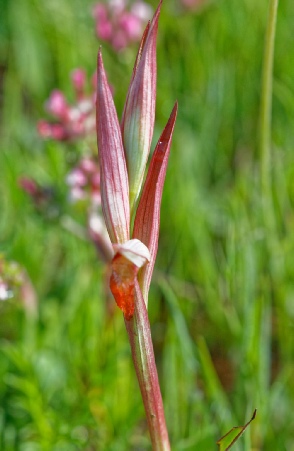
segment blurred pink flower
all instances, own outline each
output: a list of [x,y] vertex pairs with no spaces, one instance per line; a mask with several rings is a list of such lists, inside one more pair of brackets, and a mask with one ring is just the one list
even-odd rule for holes
[[139,41],[144,27],[146,23],[152,16],[152,8],[146,3],[140,0],[133,2],[128,2],[124,0],[110,0],[107,4],[97,3],[93,9],[93,16],[96,21],[96,34],[99,39],[109,42],[116,51],[122,50],[127,47],[130,43]]
[[100,173],[99,166],[93,158],[89,157],[83,157],[80,161],[77,166],[73,168],[66,178],[66,182],[70,189],[70,193],[69,197],[71,202],[74,203],[81,201],[85,202],[87,206],[87,229],[89,237],[95,246],[100,257],[104,262],[110,262],[113,256],[112,246],[109,238],[105,224],[102,217],[100,185]]
[[88,230],[89,236],[96,248],[100,256],[105,263],[110,263],[113,257],[113,250],[112,246],[103,218],[101,210],[102,209],[94,208],[89,211],[88,217]]
[[49,203],[53,200],[54,195],[53,188],[39,185],[34,179],[27,177],[21,177],[18,181],[19,186],[28,194],[37,208],[48,208]]
[[82,69],[79,68],[72,71],[71,76],[72,83],[76,91],[77,95],[77,98],[80,94],[82,97],[84,92],[86,81],[86,75],[83,69]]
[[7,282],[4,281],[0,275],[0,301],[4,301],[12,297],[13,295],[11,290],[10,290],[8,285]]
[[70,189],[70,201],[75,202],[82,200],[88,200],[91,206],[100,206],[101,202],[100,187],[100,174],[98,165],[92,158],[88,157],[84,157],[75,168],[74,167],[67,176],[66,181]]
[[46,109],[50,115],[54,117],[55,121],[51,122],[44,120],[40,120],[37,125],[38,133],[44,138],[50,138],[59,141],[73,140],[85,136],[94,132],[95,128],[95,86],[94,77],[92,81],[92,93],[86,94],[86,75],[84,69],[75,69],[71,75],[71,80],[75,93],[75,104],[70,106],[61,90],[54,90],[46,103]]
[[68,106],[66,102],[66,100],[62,92],[58,90],[54,90],[46,104],[46,108],[49,113],[56,117],[61,119],[65,116],[66,116],[68,110]]
[[37,298],[36,293],[25,269],[17,263],[13,261],[7,261],[0,253],[0,301],[6,301],[13,298],[18,299],[21,301],[27,313],[35,316],[37,312]]
[[130,40],[138,40],[141,36],[141,19],[133,14],[131,13],[123,13],[120,18],[119,23],[122,29]]
[[36,182],[36,181],[31,178],[25,177],[21,177],[19,180],[19,184],[22,189],[28,194],[32,197],[34,197],[38,195],[39,193],[39,187]]

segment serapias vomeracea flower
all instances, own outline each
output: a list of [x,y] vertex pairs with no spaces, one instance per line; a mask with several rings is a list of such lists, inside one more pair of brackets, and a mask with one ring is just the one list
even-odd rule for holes
[[[177,103],[176,103],[166,126],[155,148],[148,171],[140,200],[136,210],[136,203],[139,198],[144,178],[154,127],[156,88],[156,40],[161,1],[152,20],[147,26],[142,38],[134,68],[120,125],[103,65],[101,49],[98,54],[97,87],[97,136],[100,164],[101,178],[100,182],[102,207],[106,225],[114,250],[110,287],[117,303],[128,321],[133,316],[135,301],[135,283],[138,279],[147,306],[149,288],[157,251],[159,230],[161,199],[174,126],[177,113]],[[134,227],[131,231],[131,217],[134,217]]]

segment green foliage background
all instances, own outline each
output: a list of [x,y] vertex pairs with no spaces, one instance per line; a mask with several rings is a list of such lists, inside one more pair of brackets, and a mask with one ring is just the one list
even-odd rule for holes
[[[294,327],[294,131],[294,0],[281,0],[279,5],[274,73],[272,171],[276,230],[268,230],[264,225],[261,208],[258,138],[262,64],[268,0],[217,0],[208,4],[198,14],[184,11],[178,1],[165,0],[161,16],[158,43],[158,88],[155,138],[159,136],[176,98],[180,104],[163,199],[159,251],[150,297],[150,318],[168,426],[173,450],[215,450],[217,439],[234,426],[245,424],[257,407],[257,416],[234,450],[290,451],[294,449]],[[69,98],[73,94],[68,75],[74,67],[84,67],[90,76],[94,71],[98,46],[91,11],[92,2],[83,0],[0,0],[0,100],[1,104],[0,229],[1,252],[27,269],[39,297],[39,317],[35,320],[26,316],[20,305],[12,301],[0,304],[0,449],[5,451],[150,450],[149,438],[121,313],[105,295],[103,279],[105,269],[89,242],[81,240],[63,228],[58,218],[38,214],[18,185],[19,176],[31,175],[41,183],[56,186],[61,210],[67,212],[65,177],[68,171],[70,155],[82,152],[84,144],[74,145],[69,149],[62,144],[42,141],[36,133],[36,122],[44,113],[44,102],[53,88],[63,89]],[[117,56],[104,43],[103,52],[109,78],[115,89],[115,101],[121,113],[136,51],[135,47]]]

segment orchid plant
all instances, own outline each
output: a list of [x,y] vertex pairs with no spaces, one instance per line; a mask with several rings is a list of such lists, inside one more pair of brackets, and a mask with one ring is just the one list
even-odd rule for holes
[[177,111],[176,104],[155,148],[144,183],[145,171],[150,150],[154,126],[156,94],[156,42],[159,16],[162,2],[160,2],[152,20],[147,25],[140,44],[123,112],[121,124],[119,122],[112,95],[107,79],[103,64],[101,48],[98,53],[96,114],[97,124],[97,138],[99,153],[101,200],[103,213],[109,236],[113,246],[112,271],[110,279],[110,288],[118,306],[124,314],[125,323],[130,342],[134,364],[145,408],[153,450],[169,450],[170,448],[154,355],[147,309],[149,288],[157,252],[158,244],[161,199]]

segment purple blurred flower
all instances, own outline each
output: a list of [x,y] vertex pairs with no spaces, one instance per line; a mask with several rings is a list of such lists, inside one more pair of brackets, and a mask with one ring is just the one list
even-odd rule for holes
[[127,47],[130,43],[139,41],[144,27],[146,23],[152,16],[152,8],[146,3],[140,0],[133,2],[128,2],[125,0],[110,0],[108,4],[98,3],[93,7],[93,16],[96,21],[96,34],[99,39],[109,42],[114,49],[114,50],[119,51]]
[[54,119],[53,123],[46,120],[40,120],[37,126],[39,134],[44,138],[50,138],[59,141],[68,141],[83,137],[95,131],[95,116],[94,112],[95,98],[95,76],[92,81],[92,94],[86,94],[86,75],[83,69],[75,69],[71,75],[71,80],[75,93],[75,104],[70,106],[61,90],[54,90],[46,103],[46,110]]

